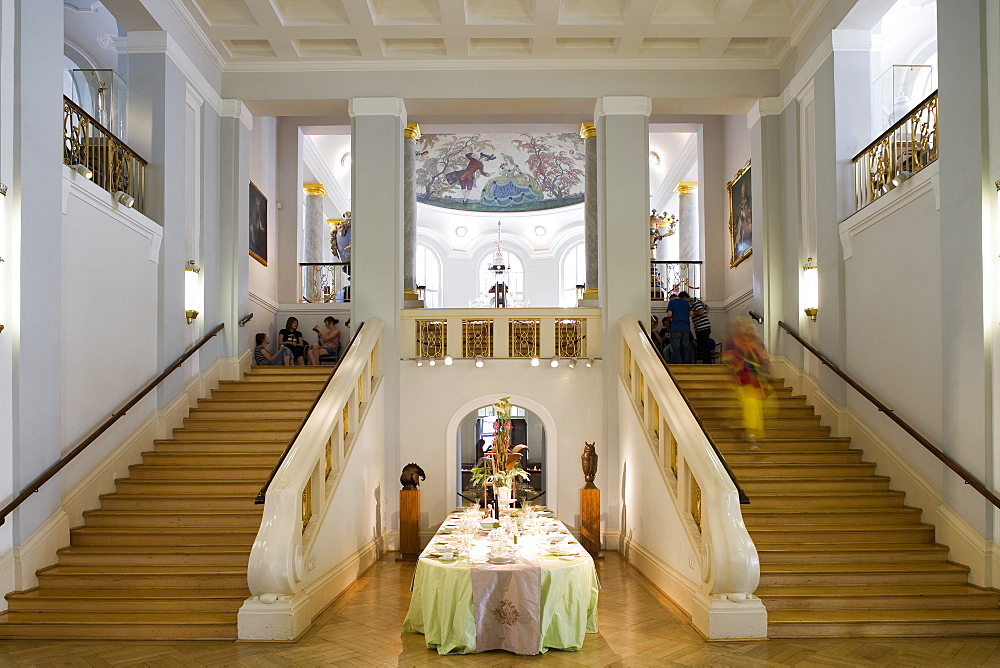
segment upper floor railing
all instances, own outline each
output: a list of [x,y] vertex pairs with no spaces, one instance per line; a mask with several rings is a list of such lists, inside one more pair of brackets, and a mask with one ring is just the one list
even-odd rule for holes
[[652,260],[650,264],[650,296],[652,301],[667,301],[670,295],[685,291],[692,297],[699,297],[702,284],[702,261],[662,261]]
[[453,358],[519,358],[557,360],[580,360],[583,364],[588,359],[601,357],[601,328],[600,309],[582,308],[567,309],[551,308],[501,308],[497,309],[412,309],[401,312],[401,358],[435,363]]
[[855,175],[856,205],[858,211],[899,185],[914,173],[922,169],[938,158],[937,126],[938,116],[938,92],[935,91],[857,155],[853,159]]
[[760,571],[758,554],[742,519],[740,490],[721,456],[709,439],[645,333],[637,321],[623,317],[619,322],[622,351],[621,379],[630,399],[675,506],[686,521],[682,524],[701,561],[701,578],[707,593],[714,595],[725,594],[737,601],[753,592],[759,583]]
[[301,303],[329,303],[336,302],[343,303],[350,302],[350,284],[351,262],[332,262],[328,263],[300,263],[301,281]]
[[142,212],[144,208],[144,194],[146,161],[94,118],[68,98],[64,97],[64,162],[109,192],[119,204]]

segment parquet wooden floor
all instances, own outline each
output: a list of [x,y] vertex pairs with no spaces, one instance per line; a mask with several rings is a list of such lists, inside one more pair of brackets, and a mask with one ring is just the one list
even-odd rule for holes
[[518,657],[502,652],[463,656],[440,657],[425,646],[421,635],[399,632],[408,603],[413,564],[397,564],[392,552],[373,567],[320,616],[313,628],[296,643],[247,643],[219,641],[183,642],[152,642],[0,641],[0,666],[270,666],[516,666],[532,664],[570,666],[1000,666],[1000,639],[938,639],[776,640],[757,642],[706,642],[695,631],[682,613],[614,552],[597,565],[602,585],[599,612],[600,633],[588,637],[583,650],[576,652],[551,651],[538,657]]

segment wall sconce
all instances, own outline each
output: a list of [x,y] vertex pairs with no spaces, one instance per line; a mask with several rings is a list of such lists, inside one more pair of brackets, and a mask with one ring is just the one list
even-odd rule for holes
[[72,169],[85,179],[91,180],[93,177],[93,173],[90,168],[83,164],[76,164],[72,166]]
[[191,324],[198,316],[200,312],[194,308],[199,305],[200,287],[199,279],[200,269],[196,264],[194,260],[190,260],[185,268],[185,313],[188,324]]
[[116,191],[113,195],[113,199],[123,206],[127,208],[131,208],[134,206],[135,200],[133,197],[123,191]]
[[815,261],[810,256],[802,267],[803,272],[801,300],[805,305],[804,312],[812,321],[816,321],[818,310],[818,267]]

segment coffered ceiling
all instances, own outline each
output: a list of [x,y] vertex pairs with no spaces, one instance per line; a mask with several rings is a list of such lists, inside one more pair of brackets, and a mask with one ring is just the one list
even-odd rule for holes
[[509,62],[521,70],[543,63],[546,68],[584,64],[602,69],[676,67],[775,68],[824,7],[827,0],[169,0],[216,51],[226,70],[331,68],[339,70],[393,68],[415,63],[448,69]]

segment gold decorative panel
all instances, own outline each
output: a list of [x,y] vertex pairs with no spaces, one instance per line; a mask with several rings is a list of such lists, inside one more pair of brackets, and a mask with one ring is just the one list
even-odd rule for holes
[[691,509],[692,516],[696,525],[700,532],[702,525],[702,494],[699,486],[693,475],[690,477],[690,487]]
[[555,352],[557,357],[571,358],[587,356],[585,343],[586,335],[586,319],[563,319],[555,321]]
[[443,358],[447,353],[447,322],[443,320],[429,320],[417,319],[416,324],[416,356],[420,358]]
[[538,356],[540,349],[540,319],[511,319],[509,323],[509,357],[516,358],[525,358]]
[[303,491],[302,498],[302,526],[304,530],[312,516],[312,481],[310,480]]
[[473,358],[479,355],[486,357],[493,357],[494,343],[494,321],[490,319],[462,319],[462,334],[463,358]]
[[325,446],[325,468],[324,475],[325,479],[328,479],[333,469],[333,437],[331,436],[328,440]]

